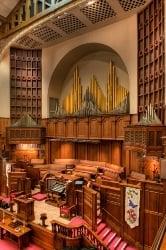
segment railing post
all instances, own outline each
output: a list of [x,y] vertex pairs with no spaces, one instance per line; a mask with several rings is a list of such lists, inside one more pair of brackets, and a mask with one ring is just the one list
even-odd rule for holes
[[30,0],[26,0],[25,9],[26,17],[26,21],[29,20],[30,16]]

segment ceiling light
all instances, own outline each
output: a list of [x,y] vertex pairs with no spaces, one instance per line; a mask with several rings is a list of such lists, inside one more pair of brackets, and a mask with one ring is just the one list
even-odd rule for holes
[[87,5],[91,5],[96,1],[94,0],[89,0],[87,3]]

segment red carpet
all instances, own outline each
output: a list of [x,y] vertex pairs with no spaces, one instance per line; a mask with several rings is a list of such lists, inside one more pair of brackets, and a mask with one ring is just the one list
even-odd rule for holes
[[104,242],[109,250],[135,250],[137,249],[133,247],[128,245],[127,242],[126,242],[114,232],[112,230],[108,225],[101,221],[101,219],[98,219],[97,224],[97,229],[96,233],[97,233],[99,238]]
[[73,227],[76,226],[80,226],[84,224],[86,222],[81,218],[83,217],[77,216],[73,218],[72,218],[69,224],[67,224]]
[[[16,243],[12,241],[6,239],[4,240],[0,240],[0,250],[18,250],[18,247]],[[29,246],[24,249],[25,250],[43,250],[43,249],[31,243]]]
[[47,195],[45,194],[43,194],[39,192],[37,193],[33,195],[32,194],[32,198],[38,201],[41,201],[46,199],[47,197]]

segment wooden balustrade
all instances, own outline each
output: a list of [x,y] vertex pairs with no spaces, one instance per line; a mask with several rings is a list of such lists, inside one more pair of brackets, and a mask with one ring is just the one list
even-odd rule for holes
[[87,241],[88,239],[89,244],[94,246],[99,250],[106,250],[107,248],[105,244],[98,238],[97,234],[90,229],[86,224],[72,227],[74,226],[67,225],[57,221],[53,220],[52,222],[51,220],[52,228],[52,232],[55,234],[57,234],[64,239],[69,240],[69,238],[71,239],[86,238]]
[[19,2],[14,9],[7,18],[1,27],[1,31],[3,34],[3,36],[6,36],[29,24],[29,23],[33,22],[42,16],[46,15],[53,11],[55,11],[69,3],[73,2],[73,0],[50,0],[52,1],[46,0],[26,0],[24,1],[19,1]]

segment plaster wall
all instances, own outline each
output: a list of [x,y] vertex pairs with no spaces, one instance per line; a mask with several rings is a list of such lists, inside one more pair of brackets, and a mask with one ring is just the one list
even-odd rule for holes
[[10,116],[10,69],[9,65],[10,65],[9,61],[10,59],[9,54],[9,50],[3,57],[0,61],[0,117],[9,118]]
[[51,47],[43,49],[42,72],[42,98],[43,102],[42,109],[42,118],[48,117],[48,90],[52,75],[56,67],[62,58],[69,52],[73,49],[84,44],[91,43],[100,43],[106,45],[110,47],[117,52],[122,59],[125,65],[129,75],[129,80],[130,102],[130,113],[137,113],[137,17],[138,16],[134,15],[130,17],[118,22],[104,27],[99,29],[76,37],[72,39]]

